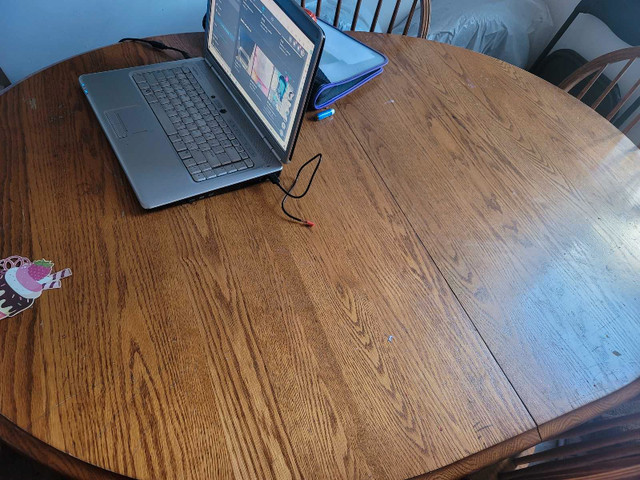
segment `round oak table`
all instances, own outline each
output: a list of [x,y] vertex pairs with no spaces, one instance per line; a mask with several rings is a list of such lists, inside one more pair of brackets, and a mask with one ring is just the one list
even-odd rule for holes
[[[517,68],[469,51],[414,38],[360,33],[355,35],[391,58],[385,73],[338,103],[332,119],[304,123],[292,164],[283,171],[285,185],[303,161],[320,151],[325,158],[309,196],[289,206],[318,224],[310,230],[288,221],[280,211],[280,192],[269,183],[150,213],[141,209],[76,80],[80,74],[177,58],[136,44],[119,44],[80,55],[38,73],[0,94],[1,257],[47,258],[74,271],[60,289],[48,291],[29,310],[0,322],[0,439],[40,461],[76,478],[204,479],[247,478],[361,479],[454,478],[541,441],[640,392],[640,152],[621,132],[569,95]],[[203,34],[161,37],[167,43],[201,54]]]

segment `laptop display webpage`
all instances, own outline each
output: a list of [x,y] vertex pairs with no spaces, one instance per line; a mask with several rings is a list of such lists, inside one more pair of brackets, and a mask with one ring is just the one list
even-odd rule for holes
[[208,47],[210,52],[282,147],[286,150],[292,131],[296,112],[301,100],[304,81],[310,66],[313,43],[272,0],[212,0],[210,10]]

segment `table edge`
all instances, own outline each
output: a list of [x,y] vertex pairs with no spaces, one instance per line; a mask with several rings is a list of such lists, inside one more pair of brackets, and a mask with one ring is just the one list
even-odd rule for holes
[[32,435],[16,425],[0,413],[0,439],[10,447],[18,451],[32,460],[45,466],[63,475],[79,480],[130,480],[130,478],[110,471],[84,461],[66,452],[61,451]]
[[[412,480],[453,480],[488,466],[496,462],[516,454],[543,441],[548,440],[559,434],[583,423],[635,397],[640,395],[640,377],[628,385],[597,400],[518,435],[441,468],[413,477]],[[0,439],[12,448],[32,459],[62,474],[80,480],[129,480],[130,478],[96,466],[55,448],[22,429],[0,414]]]
[[588,421],[617,406],[640,395],[640,377],[631,383],[601,398],[542,424],[534,429],[507,440],[448,465],[416,477],[410,480],[454,480],[486,467],[523,451],[543,441],[549,440],[566,431]]

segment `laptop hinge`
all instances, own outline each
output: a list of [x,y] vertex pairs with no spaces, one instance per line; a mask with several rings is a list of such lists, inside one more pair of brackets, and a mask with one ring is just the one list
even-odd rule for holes
[[277,153],[273,147],[268,140],[269,139],[265,136],[262,137],[263,140],[274,155],[277,155]]

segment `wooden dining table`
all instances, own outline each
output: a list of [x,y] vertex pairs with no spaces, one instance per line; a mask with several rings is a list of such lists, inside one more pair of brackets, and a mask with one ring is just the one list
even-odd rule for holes
[[[48,290],[21,314],[0,320],[0,440],[73,478],[201,479],[453,479],[510,455],[588,419],[640,392],[640,153],[632,142],[596,113],[559,89],[516,67],[470,51],[422,39],[356,32],[353,36],[386,54],[390,61],[383,74],[337,103],[335,116],[320,122],[306,116],[291,164],[285,165],[282,180],[287,186],[302,163],[320,151],[324,159],[308,195],[287,207],[317,224],[311,229],[289,221],[280,210],[281,192],[269,181],[199,201],[150,212],[142,210],[77,81],[80,74],[176,59],[175,55],[132,43],[114,45],[76,56],[31,76],[0,93],[0,257],[46,258],[74,272],[59,288]],[[202,55],[202,33],[159,37],[166,43]]]

